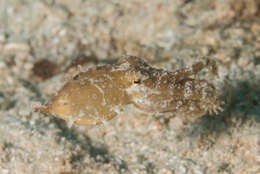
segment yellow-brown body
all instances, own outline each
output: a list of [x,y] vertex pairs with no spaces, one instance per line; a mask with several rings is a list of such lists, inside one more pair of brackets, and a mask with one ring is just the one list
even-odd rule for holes
[[194,78],[191,77],[195,75],[205,67],[211,67],[212,72],[216,74],[217,70],[215,63],[207,60],[206,63],[200,62],[194,65],[190,68],[183,69],[173,72],[169,72],[151,67],[141,59],[133,56],[126,56],[118,61],[116,64],[93,68],[85,72],[80,73],[67,83],[46,107],[44,106],[35,109],[54,115],[63,119],[69,121],[84,125],[89,125],[98,124],[111,119],[118,115],[128,104],[133,104],[138,108],[145,112],[154,112],[158,113],[169,112],[177,112],[182,114],[203,115],[207,110],[217,112],[217,109],[220,108],[221,102],[218,100],[215,87],[207,81]]

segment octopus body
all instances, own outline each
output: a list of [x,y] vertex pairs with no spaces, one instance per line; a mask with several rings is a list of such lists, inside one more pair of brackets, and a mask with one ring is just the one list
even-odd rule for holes
[[207,59],[206,62],[198,62],[191,67],[178,70],[174,72],[169,72],[161,69],[157,69],[150,66],[142,59],[132,56],[123,56],[116,64],[97,67],[91,69],[85,72],[81,72],[70,80],[60,91],[47,106],[36,107],[36,111],[40,111],[57,116],[67,121],[71,121],[78,124],[87,125],[99,124],[115,117],[121,113],[128,104],[133,104],[142,111],[159,113],[170,112],[175,112],[187,115],[202,115],[206,112],[217,112],[222,103],[218,98],[217,92],[214,86],[210,82],[193,77],[205,67],[209,67],[214,74],[217,74],[217,67],[215,62]]

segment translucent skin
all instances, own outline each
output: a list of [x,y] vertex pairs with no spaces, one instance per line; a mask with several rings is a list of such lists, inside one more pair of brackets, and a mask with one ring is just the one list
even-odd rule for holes
[[210,68],[213,74],[217,75],[217,67],[214,61],[208,60],[207,59],[205,63],[201,62],[196,63],[190,68],[181,69],[174,72],[168,72],[163,70],[157,69],[151,67],[147,67],[147,64],[143,66],[141,63],[138,66],[138,72],[143,74],[136,77],[136,84],[127,89],[128,94],[131,98],[131,102],[135,104],[139,109],[149,112],[156,112],[160,113],[167,112],[178,112],[178,114],[193,115],[203,115],[206,111],[215,112],[219,109],[222,102],[218,100],[217,93],[215,87],[211,84],[205,80],[201,80],[197,78],[191,78],[204,68],[206,67]]
[[68,121],[83,125],[89,125],[98,124],[113,118],[123,111],[126,105],[133,104],[144,112],[153,112],[157,113],[172,112],[176,112],[180,114],[201,115],[208,111],[217,112],[222,102],[218,100],[215,87],[205,80],[201,80],[196,78],[191,78],[205,67],[211,68],[212,73],[217,74],[217,68],[215,62],[208,60],[204,63],[200,62],[189,68],[178,70],[174,72],[169,72],[151,67],[141,59],[133,56],[125,56],[118,61],[117,64],[106,66],[97,67],[80,73],[67,83],[46,107],[44,106],[35,109],[56,116]]

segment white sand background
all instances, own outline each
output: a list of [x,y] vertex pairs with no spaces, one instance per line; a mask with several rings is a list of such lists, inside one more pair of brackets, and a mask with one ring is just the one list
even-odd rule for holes
[[[0,174],[88,174],[97,173],[176,174],[260,174],[260,139],[260,0],[162,0],[134,0],[128,1],[106,0],[0,0]],[[185,120],[172,113],[162,114],[160,118],[154,118],[152,114],[141,114],[133,111],[130,106],[128,111],[105,125],[88,127],[74,125],[70,127],[63,120],[39,113],[33,112],[33,107],[38,103],[44,104],[50,100],[64,83],[70,71],[64,72],[69,63],[79,55],[94,55],[98,60],[98,64],[105,64],[119,57],[124,54],[128,54],[143,57],[154,66],[173,71],[179,68],[190,65],[204,55],[218,61],[220,78],[211,80],[219,89],[225,102],[224,111],[218,115],[206,115],[194,120]],[[42,59],[46,59],[59,65],[59,72],[49,78],[42,80],[33,73],[34,63]],[[94,63],[88,63],[83,68],[91,67]],[[206,71],[201,76],[207,75]]]

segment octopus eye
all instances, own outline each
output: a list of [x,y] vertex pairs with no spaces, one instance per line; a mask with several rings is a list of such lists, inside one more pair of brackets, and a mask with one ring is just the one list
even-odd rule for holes
[[130,80],[131,84],[138,84],[136,85],[141,84],[142,80],[140,77],[139,77],[134,76],[130,77]]
[[77,74],[71,79],[76,80],[78,79],[80,75],[78,74]]
[[136,79],[135,81],[134,79],[134,84],[141,84],[141,79]]

